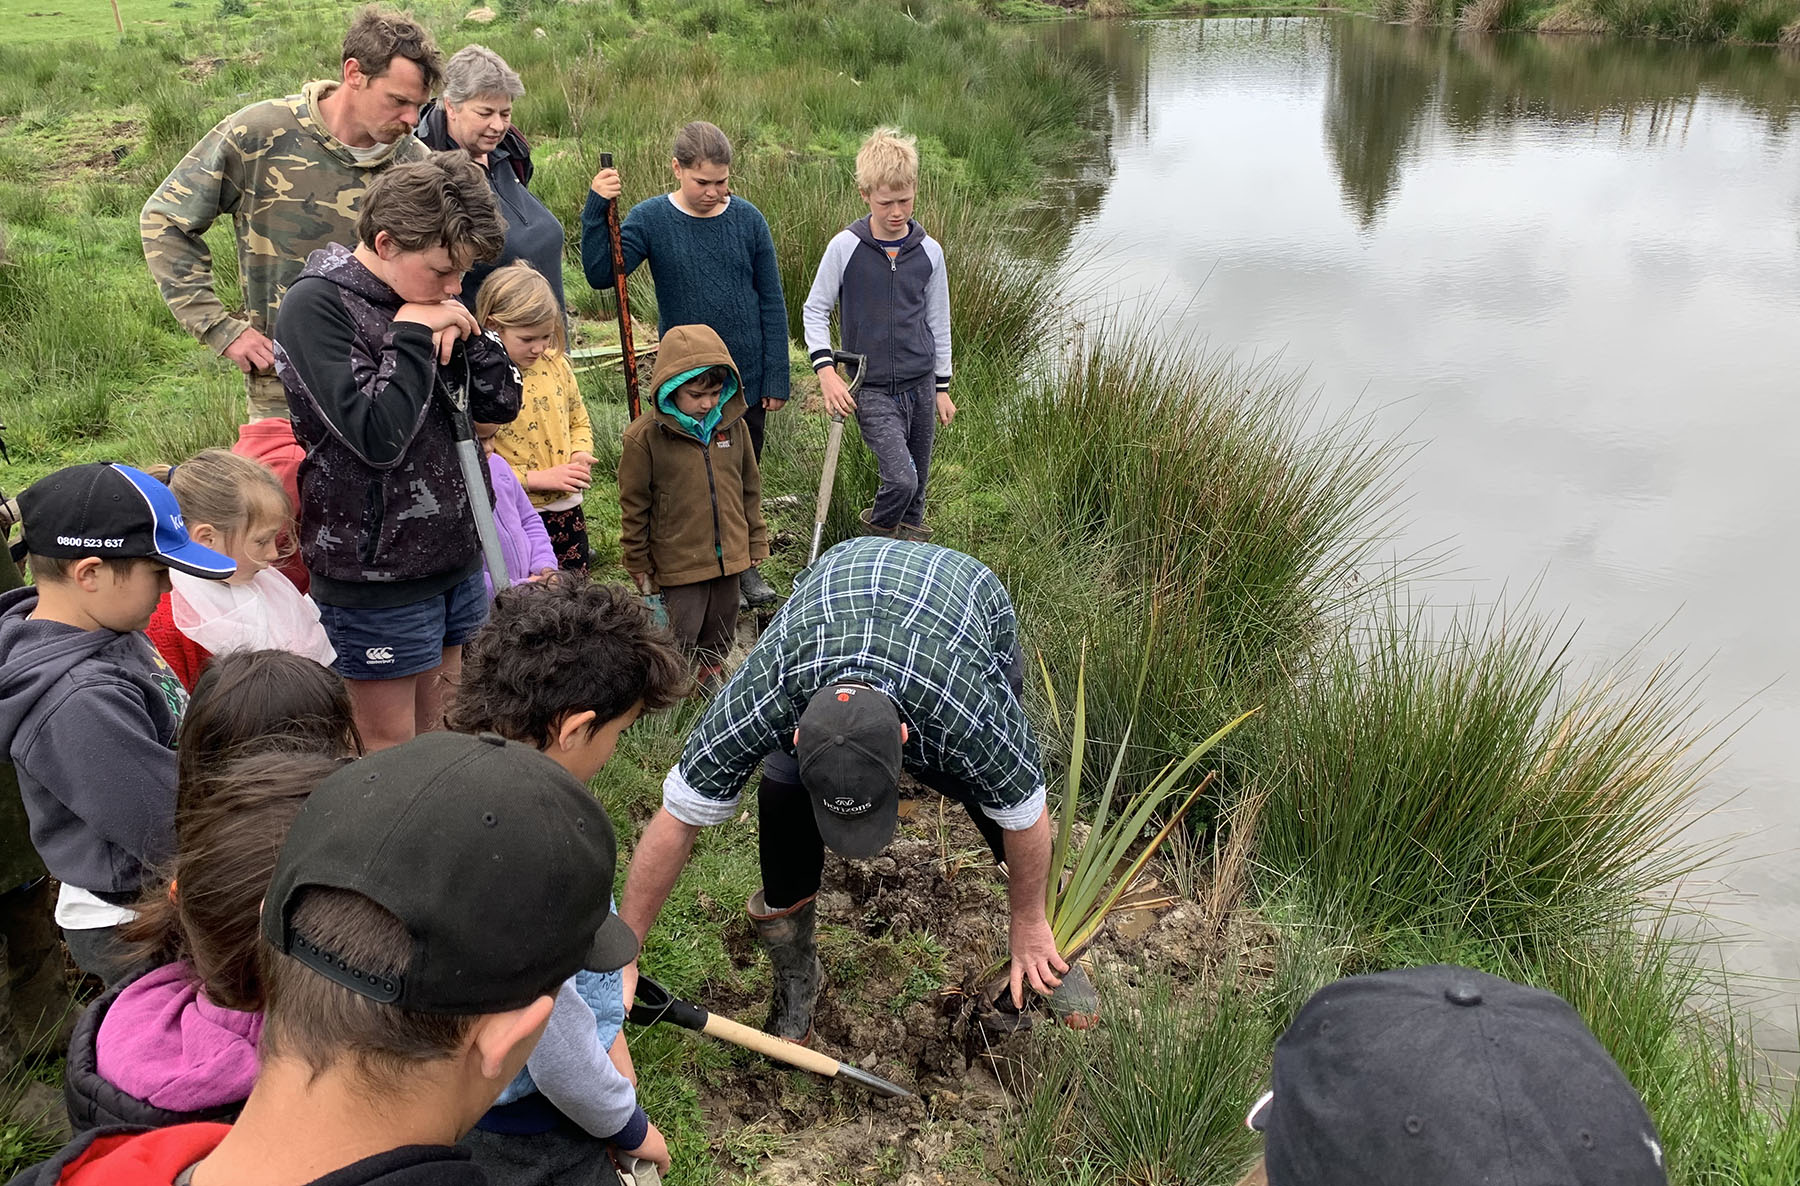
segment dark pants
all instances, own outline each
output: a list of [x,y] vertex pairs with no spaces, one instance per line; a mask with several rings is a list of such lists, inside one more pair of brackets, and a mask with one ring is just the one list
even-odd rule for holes
[[560,569],[585,575],[591,567],[591,553],[589,537],[582,507],[577,506],[564,510],[539,512],[544,524]]
[[886,529],[902,524],[921,525],[924,518],[925,494],[936,427],[935,380],[929,376],[919,381],[885,390],[862,390],[857,400],[856,419],[864,441],[877,457],[880,482],[871,516],[873,525]]
[[[812,811],[811,798],[802,786],[795,758],[781,750],[765,755],[758,798],[759,826],[759,850],[765,905],[772,910],[784,909],[816,893],[821,885],[824,846]],[[998,863],[1005,860],[1005,831],[978,807],[972,786],[944,772],[926,771],[918,773],[918,781],[964,806]],[[1016,643],[1008,664],[1007,678],[1016,697],[1022,691],[1024,668],[1022,652]]]
[[64,957],[53,915],[55,896],[49,877],[41,877],[30,884],[0,895],[0,992],[0,1072],[22,1053],[66,1045],[66,1025],[78,1010],[64,972]]
[[83,971],[100,979],[110,989],[130,979],[141,967],[140,962],[132,956],[120,936],[121,926],[62,930],[62,936],[77,966]]
[[739,575],[733,575],[694,584],[662,587],[662,592],[671,628],[678,643],[686,653],[696,656],[703,665],[718,665],[729,654],[735,641],[739,608]]
[[765,432],[766,408],[760,401],[747,409],[742,419],[750,433],[754,457],[760,462],[763,450]]

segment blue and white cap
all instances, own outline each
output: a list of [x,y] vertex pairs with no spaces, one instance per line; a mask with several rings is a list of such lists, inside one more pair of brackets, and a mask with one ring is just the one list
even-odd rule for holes
[[29,553],[50,557],[151,558],[175,570],[205,579],[226,579],[237,571],[232,558],[191,541],[178,502],[166,485],[142,471],[118,463],[102,462],[72,466],[47,475],[21,493],[18,499],[26,547]]

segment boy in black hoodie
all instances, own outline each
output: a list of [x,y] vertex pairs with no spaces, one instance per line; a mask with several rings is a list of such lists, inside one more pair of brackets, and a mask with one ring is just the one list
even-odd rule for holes
[[557,987],[580,970],[612,971],[636,957],[637,941],[609,907],[617,848],[609,819],[589,790],[535,749],[496,737],[437,732],[342,767],[314,788],[286,837],[262,911],[264,1019],[257,1080],[235,1124],[193,1123],[159,1129],[125,1126],[93,1130],[13,1180],[16,1186],[483,1186],[486,1179],[465,1153],[452,1148],[526,1062],[550,1016]]
[[18,498],[34,585],[0,595],[0,741],[16,770],[33,843],[60,887],[54,914],[77,965],[113,986],[132,971],[117,942],[116,928],[128,920],[148,869],[172,855],[176,789],[175,733],[187,700],[180,683],[141,633],[169,583],[169,567],[206,579],[224,579],[236,572],[233,560],[189,540],[176,499],[164,484],[128,466],[99,462],[56,471],[31,486]]
[[[394,167],[374,182],[362,202],[354,250],[337,244],[313,253],[280,305],[275,334],[276,371],[285,388],[298,442],[307,450],[299,471],[301,547],[324,628],[338,656],[333,666],[348,680],[360,735],[371,753],[441,725],[444,689],[457,681],[462,645],[485,620],[487,601],[471,501],[456,457],[457,419],[509,424],[519,413],[522,382],[498,338],[483,334],[457,296],[470,264],[499,255],[507,229],[482,170],[461,150]],[[479,498],[492,505],[483,465]]]

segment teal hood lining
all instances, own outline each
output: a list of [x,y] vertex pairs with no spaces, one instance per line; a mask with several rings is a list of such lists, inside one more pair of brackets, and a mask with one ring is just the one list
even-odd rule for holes
[[659,409],[672,417],[683,430],[700,441],[709,444],[722,416],[726,405],[739,391],[739,380],[734,369],[726,367],[727,374],[718,401],[702,422],[680,412],[672,403],[672,393],[682,384],[722,364],[714,363],[691,368],[666,380],[657,391],[656,400]]

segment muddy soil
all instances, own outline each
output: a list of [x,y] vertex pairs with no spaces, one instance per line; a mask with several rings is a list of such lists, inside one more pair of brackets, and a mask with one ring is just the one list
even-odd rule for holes
[[[1016,1107],[1004,1084],[1016,1084],[1032,1045],[1030,1027],[1054,1024],[1040,1008],[1029,1008],[1022,1020],[990,1017],[979,996],[985,974],[1006,952],[1005,882],[963,809],[925,791],[904,803],[900,835],[881,857],[862,863],[828,857],[820,900],[820,947],[828,984],[815,1016],[813,1047],[916,1091],[917,1099],[883,1100],[852,1084],[824,1080],[749,1060],[709,1079],[701,1094],[714,1150],[729,1179],[789,1185],[848,1182],[894,1182],[902,1186],[1017,1181],[1007,1168],[1009,1130]],[[1212,920],[1196,902],[1182,901],[1164,909],[1117,917],[1083,960],[1104,991],[1133,984],[1152,969],[1188,985],[1218,974],[1223,959],[1254,976],[1272,967],[1273,937],[1251,917],[1236,911]],[[747,929],[727,942],[733,959],[756,994],[767,994],[768,970]],[[716,1003],[722,1011],[754,1025],[762,1020],[768,997],[749,995]]]

